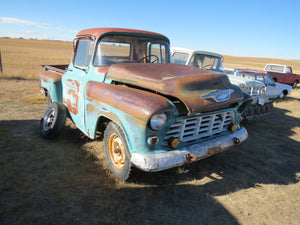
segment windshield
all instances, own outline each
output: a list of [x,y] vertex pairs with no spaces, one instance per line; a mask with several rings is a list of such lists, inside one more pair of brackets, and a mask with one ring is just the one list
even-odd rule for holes
[[239,71],[238,76],[245,78],[252,79],[254,80],[258,78],[256,78],[254,73],[240,72]]
[[189,57],[189,54],[186,53],[176,52],[173,54],[173,57],[174,63],[184,64],[184,65],[186,64]]
[[269,75],[260,73],[241,72],[237,74],[239,75],[238,76],[246,78],[260,81],[267,85],[274,84],[274,81],[273,80]]
[[216,72],[224,73],[224,70],[221,58],[214,56],[209,55],[195,54],[191,59],[189,65],[192,66],[203,69],[210,70]]
[[98,42],[94,59],[94,66],[109,66],[113,64],[122,63],[170,63],[169,43],[164,40],[156,39],[149,37],[138,36],[124,35],[110,35],[103,38]]

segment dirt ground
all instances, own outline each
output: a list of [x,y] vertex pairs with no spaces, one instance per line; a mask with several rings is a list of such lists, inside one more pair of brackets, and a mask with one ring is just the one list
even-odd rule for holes
[[44,140],[39,135],[39,120],[46,106],[46,102],[39,93],[39,83],[35,80],[2,80],[0,82],[0,224],[150,224],[283,224],[300,225],[300,87],[294,89],[289,97],[275,102],[273,111],[269,115],[244,123],[249,135],[248,139],[239,146],[201,161],[184,166],[157,173],[144,173],[135,169],[129,182],[119,182],[109,175],[103,156],[103,144],[101,140],[91,140],[86,137],[68,121],[61,135],[56,140]]

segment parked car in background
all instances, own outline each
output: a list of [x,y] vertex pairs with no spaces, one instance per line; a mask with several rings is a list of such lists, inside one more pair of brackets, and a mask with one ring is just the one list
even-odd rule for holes
[[[218,73],[225,73],[222,61],[222,55],[216,53],[204,51],[197,51],[192,49],[173,47],[171,49],[173,63],[183,64],[195,67],[201,69],[212,71]],[[262,115],[270,112],[273,106],[272,101],[265,99],[264,95],[265,89],[265,85],[261,81],[250,79],[234,76],[227,76],[232,84],[238,87],[245,93],[249,95],[254,98],[254,100],[250,107],[245,112],[243,116],[249,119],[255,116]]]
[[234,75],[238,77],[241,77],[260,81],[264,83],[266,87],[266,91],[264,94],[267,98],[271,99],[278,98],[285,98],[291,92],[292,88],[290,85],[282,84],[275,82],[270,75],[269,75],[263,71],[246,69],[234,69]]
[[267,64],[264,69],[267,73],[268,74],[272,77],[275,82],[291,85],[292,87],[293,88],[297,88],[296,87],[300,80],[300,75],[296,74],[293,73],[292,70],[291,66],[286,65],[274,64]]

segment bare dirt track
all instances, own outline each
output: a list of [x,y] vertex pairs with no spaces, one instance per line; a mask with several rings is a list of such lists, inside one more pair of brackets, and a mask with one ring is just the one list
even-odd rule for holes
[[273,224],[300,224],[300,88],[294,89],[286,100],[277,101],[272,113],[256,120],[243,123],[250,135],[246,141],[237,147],[196,163],[158,173],[145,173],[135,170],[131,179],[126,183],[117,181],[109,175],[103,157],[103,145],[101,140],[91,140],[86,137],[68,121],[66,127],[56,140],[44,140],[39,135],[39,120],[46,106],[46,102],[39,93],[39,83],[35,80],[2,80],[0,82],[0,224]]

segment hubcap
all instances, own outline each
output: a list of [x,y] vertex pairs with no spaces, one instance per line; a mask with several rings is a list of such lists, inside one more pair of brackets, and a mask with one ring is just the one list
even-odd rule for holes
[[116,134],[111,134],[109,138],[108,147],[109,154],[111,161],[115,168],[120,170],[121,169],[124,167],[125,159],[125,153],[123,144],[121,138]]
[[50,112],[49,110],[49,112],[44,119],[43,126],[44,130],[46,130],[46,131],[50,129],[53,125],[55,116],[55,112],[53,108]]

